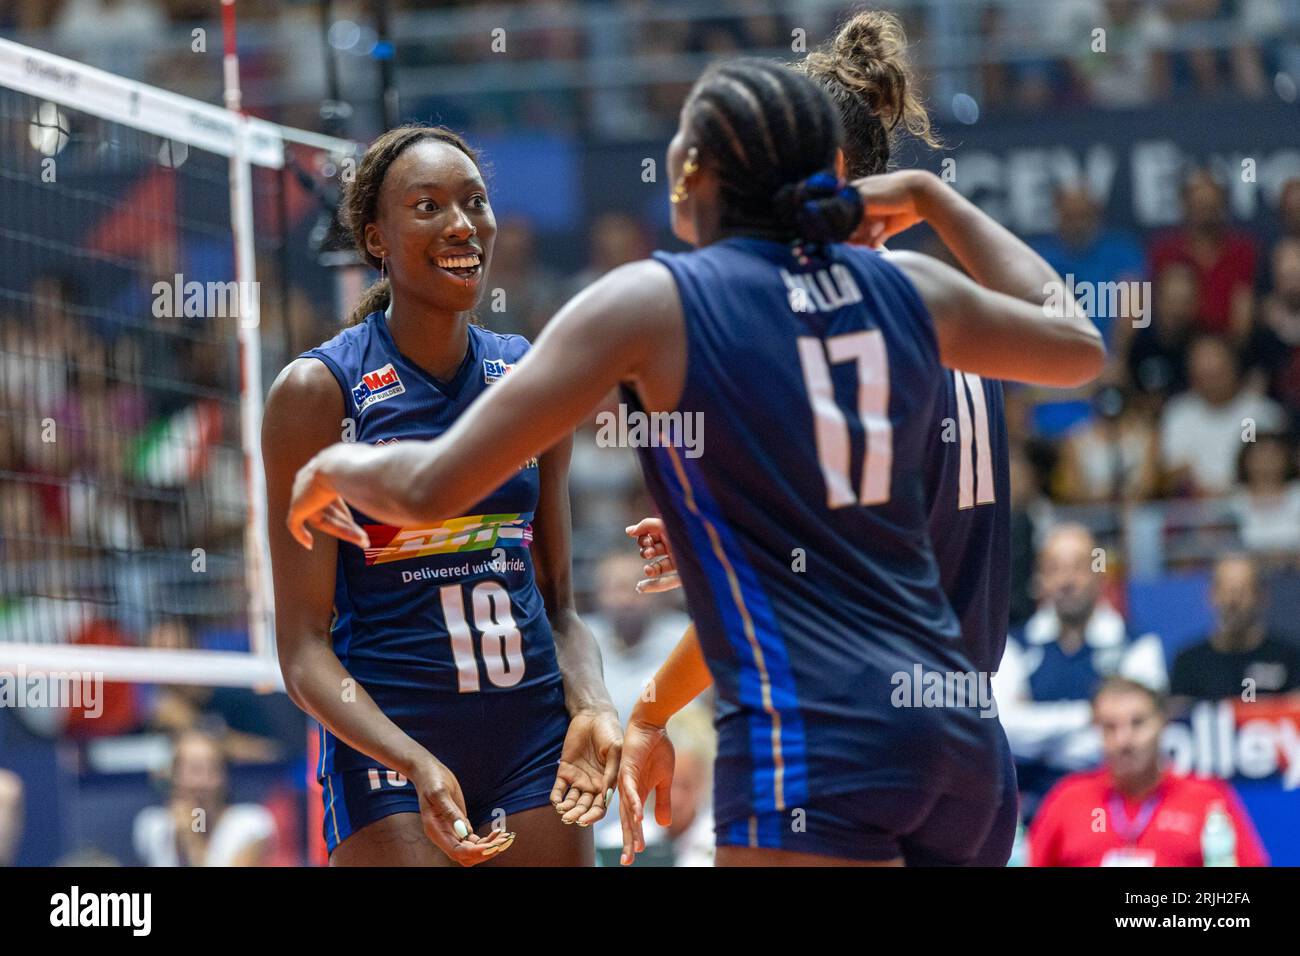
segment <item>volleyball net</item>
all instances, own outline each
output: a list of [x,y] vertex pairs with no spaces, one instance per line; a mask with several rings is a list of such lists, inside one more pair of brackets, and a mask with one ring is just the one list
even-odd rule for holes
[[290,280],[294,270],[318,268],[301,233],[357,153],[355,144],[243,115],[0,39],[0,671],[93,674],[104,680],[275,688],[281,684],[276,658],[259,434],[264,380],[300,347],[294,318],[321,306]]

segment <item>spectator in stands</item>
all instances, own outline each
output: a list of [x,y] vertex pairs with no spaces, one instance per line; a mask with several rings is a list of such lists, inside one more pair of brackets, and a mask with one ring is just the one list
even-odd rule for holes
[[1035,612],[1034,585],[1035,543],[1040,536],[1040,529],[1049,528],[1055,523],[1053,503],[1045,492],[1045,482],[1022,441],[1011,444],[1009,467],[1011,495],[1009,580],[1010,586],[1009,624],[1014,628],[1022,626]]
[[[667,594],[639,594],[634,587],[643,576],[644,561],[630,541],[621,548],[606,555],[596,569],[597,590],[595,611],[582,615],[600,647],[605,681],[622,723],[626,723],[640,695],[654,693],[650,682],[659,667],[681,638],[690,620]],[[610,815],[595,824],[595,837],[599,854],[613,865],[618,859],[622,845],[622,832],[618,817]],[[647,825],[645,832],[647,843],[652,849],[649,861],[670,862],[669,841],[674,834]],[[688,710],[708,707],[697,700]]]
[[1275,555],[1283,557],[1300,554],[1300,485],[1295,447],[1289,436],[1279,432],[1259,434],[1255,441],[1242,444],[1238,473],[1239,487],[1232,500],[1232,507],[1237,519],[1242,545],[1250,553]]
[[1105,578],[1105,555],[1085,526],[1065,523],[1050,531],[1039,552],[1035,584],[1039,607],[1021,630],[1012,633],[993,683],[997,703],[1017,764],[1024,816],[1031,817],[1042,795],[1065,774],[1096,763],[1100,745],[1091,722],[1089,699],[1103,678],[1119,673],[1162,690],[1167,684],[1162,644],[1155,634],[1131,640],[1124,618],[1101,596]]
[[[1090,50],[1087,54],[1076,58],[1072,65],[1078,84],[1085,90],[1090,101],[1108,106],[1138,106],[1167,96],[1170,88],[1170,67],[1164,48],[1170,40],[1170,26],[1158,4],[1145,0],[1076,0],[1062,5],[1058,35],[1074,38],[1071,48]],[[1087,42],[1098,28],[1104,31],[1105,49],[1098,51]]]
[[708,708],[690,707],[676,714],[670,721],[668,730],[675,747],[675,767],[670,796],[672,818],[665,834],[671,845],[673,865],[677,867],[706,867],[714,865],[715,847],[712,790],[713,761],[716,755],[716,736]]
[[1270,255],[1272,286],[1262,299],[1246,350],[1246,363],[1259,370],[1270,393],[1293,409],[1300,410],[1300,237],[1281,238],[1275,245]]
[[177,737],[170,772],[170,795],[167,805],[146,808],[137,815],[134,826],[134,844],[137,856],[145,866],[258,866],[266,860],[275,831],[274,819],[266,807],[253,803],[227,804],[228,772],[220,741],[214,736],[198,731],[188,731]]
[[592,224],[590,232],[588,264],[569,282],[572,295],[586,288],[614,268],[647,257],[654,246],[647,229],[636,217],[620,212],[607,212],[598,216]]
[[1281,237],[1287,237],[1300,239],[1300,176],[1295,176],[1285,182],[1281,190],[1279,204],[1279,216],[1281,227]]
[[1064,500],[1082,503],[1138,501],[1152,497],[1158,488],[1159,472],[1158,433],[1148,414],[1130,401],[1130,396],[1118,386],[1104,386],[1093,397],[1094,415],[1066,438],[1058,466],[1060,495]]
[[1251,821],[1232,788],[1222,781],[1177,775],[1161,765],[1160,738],[1167,721],[1162,695],[1139,682],[1113,676],[1100,685],[1092,700],[1092,715],[1101,736],[1105,765],[1099,769],[1073,773],[1050,791],[1029,830],[1030,866],[1268,866],[1268,858]]
[[[299,713],[283,695],[263,695],[246,688],[218,688],[188,684],[149,684],[137,689],[148,730],[177,736],[192,730],[206,732],[220,740],[225,758],[241,763],[274,763],[300,743],[301,723]],[[187,623],[181,618],[167,617],[151,625],[147,633],[146,646],[158,650],[209,650],[196,641]]]
[[629,542],[624,548],[604,556],[596,570],[597,591],[595,612],[583,616],[601,650],[606,685],[624,723],[628,720],[634,705],[659,667],[681,638],[690,619],[676,607],[671,596],[638,593],[634,586],[643,576],[644,560],[640,558],[633,543]]
[[1183,263],[1171,263],[1154,280],[1153,313],[1148,325],[1134,331],[1125,358],[1131,383],[1143,395],[1165,396],[1186,390],[1188,384],[1186,370],[1188,349],[1193,338],[1199,298],[1199,288],[1195,270]]
[[1247,555],[1229,555],[1219,559],[1214,568],[1209,600],[1216,615],[1215,628],[1205,640],[1177,653],[1171,673],[1170,692],[1172,696],[1191,700],[1235,698],[1253,699],[1255,695],[1282,693],[1300,690],[1300,650],[1269,635],[1263,614],[1266,601],[1255,562]]
[[[1100,205],[1085,185],[1073,182],[1059,187],[1055,197],[1057,233],[1033,243],[1034,248],[1060,275],[1080,288],[1090,285],[1094,289],[1105,289],[1109,283],[1141,281],[1146,273],[1142,249],[1136,239],[1124,230],[1102,228]],[[1112,350],[1126,341],[1132,330],[1132,315],[1118,316],[1109,314],[1107,295],[1094,295],[1092,319]]]
[[11,771],[0,769],[0,867],[13,865],[17,859],[24,827],[24,791],[21,779]]
[[1226,190],[1207,169],[1197,169],[1188,174],[1182,188],[1183,226],[1157,238],[1151,249],[1151,275],[1157,277],[1174,262],[1190,265],[1197,275],[1201,298],[1197,321],[1200,330],[1240,340],[1248,334],[1252,315],[1257,255],[1255,242],[1251,236],[1230,228]]
[[1231,489],[1236,473],[1236,465],[1242,442],[1250,440],[1259,432],[1281,429],[1286,425],[1283,410],[1273,401],[1241,386],[1237,357],[1223,339],[1203,335],[1194,341],[1188,356],[1189,390],[1168,400],[1161,420],[1161,453],[1167,488],[1179,493],[1222,494]]
[[[516,216],[499,222],[491,277],[493,286],[481,309],[488,313],[483,319],[494,331],[503,334],[519,334],[533,340],[557,309],[565,302],[564,287],[560,278],[538,260],[535,229],[528,219]],[[497,294],[498,288],[502,293],[499,306]]]

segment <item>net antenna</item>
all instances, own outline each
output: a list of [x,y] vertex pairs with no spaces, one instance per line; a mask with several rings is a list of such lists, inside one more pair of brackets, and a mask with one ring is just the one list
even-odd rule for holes
[[[233,0],[222,0],[224,109],[0,38],[0,104],[8,119],[31,123],[31,147],[61,149],[68,140],[66,117],[101,136],[89,152],[102,167],[117,173],[128,159],[146,167],[201,167],[189,176],[200,186],[220,189],[202,170],[228,159],[229,220],[237,294],[238,424],[245,502],[242,552],[226,562],[235,584],[207,585],[195,611],[195,584],[163,579],[175,573],[178,548],[130,542],[32,536],[34,559],[20,567],[4,552],[0,596],[0,671],[27,673],[93,672],[103,680],[283,688],[276,653],[260,430],[263,403],[261,315],[257,292],[254,169],[284,171],[289,144],[340,158],[359,155],[357,143],[283,126],[242,113]],[[163,614],[211,615],[212,593],[238,591],[241,559],[248,651],[131,646],[131,641],[98,641],[84,636],[91,618],[135,621],[137,636]],[[48,235],[0,207],[0,237],[33,262],[53,248],[80,268],[146,277],[146,272],[116,245],[115,229],[104,229],[110,251],[92,253],[55,234],[67,224],[61,221],[47,223]],[[145,229],[198,230],[214,242],[226,223],[196,220],[187,208],[160,213],[132,208],[129,199],[61,185],[42,202],[88,219],[106,209]],[[80,325],[116,324],[148,343],[164,343],[163,333],[140,324],[140,309],[109,309],[97,304],[73,310]],[[183,478],[157,478],[159,454],[136,467],[155,483],[138,496],[165,499],[179,511],[194,507]],[[17,201],[42,189],[38,174],[0,170],[0,186]],[[17,427],[40,412],[40,398],[26,398],[29,407],[0,405],[0,424]],[[0,302],[37,308],[16,274],[0,281]],[[46,545],[69,560],[44,577],[33,571]],[[19,369],[34,357],[0,339],[0,359]],[[144,374],[133,386],[199,393],[199,386],[178,380],[161,386]],[[171,442],[172,459],[206,455],[218,441],[211,440],[198,451],[184,441]],[[0,463],[0,477],[13,489],[27,476],[4,472]],[[50,478],[65,495],[78,479]],[[24,329],[14,322],[0,325],[0,336]],[[129,562],[133,576],[124,590],[122,566]],[[73,358],[68,367],[96,372]],[[0,148],[26,149],[17,140]],[[161,149],[167,161],[150,156]],[[219,349],[220,340],[201,343]]]

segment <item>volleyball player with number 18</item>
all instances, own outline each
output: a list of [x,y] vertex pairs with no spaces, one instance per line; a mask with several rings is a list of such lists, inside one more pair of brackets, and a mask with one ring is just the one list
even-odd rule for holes
[[599,651],[574,609],[570,581],[569,442],[561,442],[541,455],[523,455],[493,480],[479,480],[463,508],[434,520],[353,513],[336,501],[314,526],[357,530],[347,542],[320,534],[307,552],[295,544],[284,527],[293,476],[301,465],[344,433],[356,447],[398,447],[439,435],[507,380],[530,346],[520,336],[496,334],[470,321],[494,250],[495,222],[476,155],[460,137],[444,128],[413,126],[388,131],[371,144],[345,194],[345,209],[358,251],[384,275],[359,304],[348,328],[285,368],[268,397],[263,434],[280,657],[287,690],[322,726],[318,775],[325,805],[324,833],[332,865],[594,864],[591,824],[602,816],[611,797],[621,732],[601,676]]

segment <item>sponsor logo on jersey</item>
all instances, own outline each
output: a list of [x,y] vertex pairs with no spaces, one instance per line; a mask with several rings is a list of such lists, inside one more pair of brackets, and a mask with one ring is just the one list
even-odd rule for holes
[[390,363],[380,368],[364,374],[361,381],[352,387],[352,396],[359,412],[373,404],[404,393],[405,389],[392,363]]
[[365,525],[372,546],[364,551],[367,566],[424,557],[514,547],[526,547],[532,540],[532,513],[517,514],[473,515],[449,519],[432,527],[420,528],[403,528],[386,525]]
[[502,359],[484,359],[484,380],[486,384],[492,384],[502,378],[516,367],[511,363],[507,363]]

